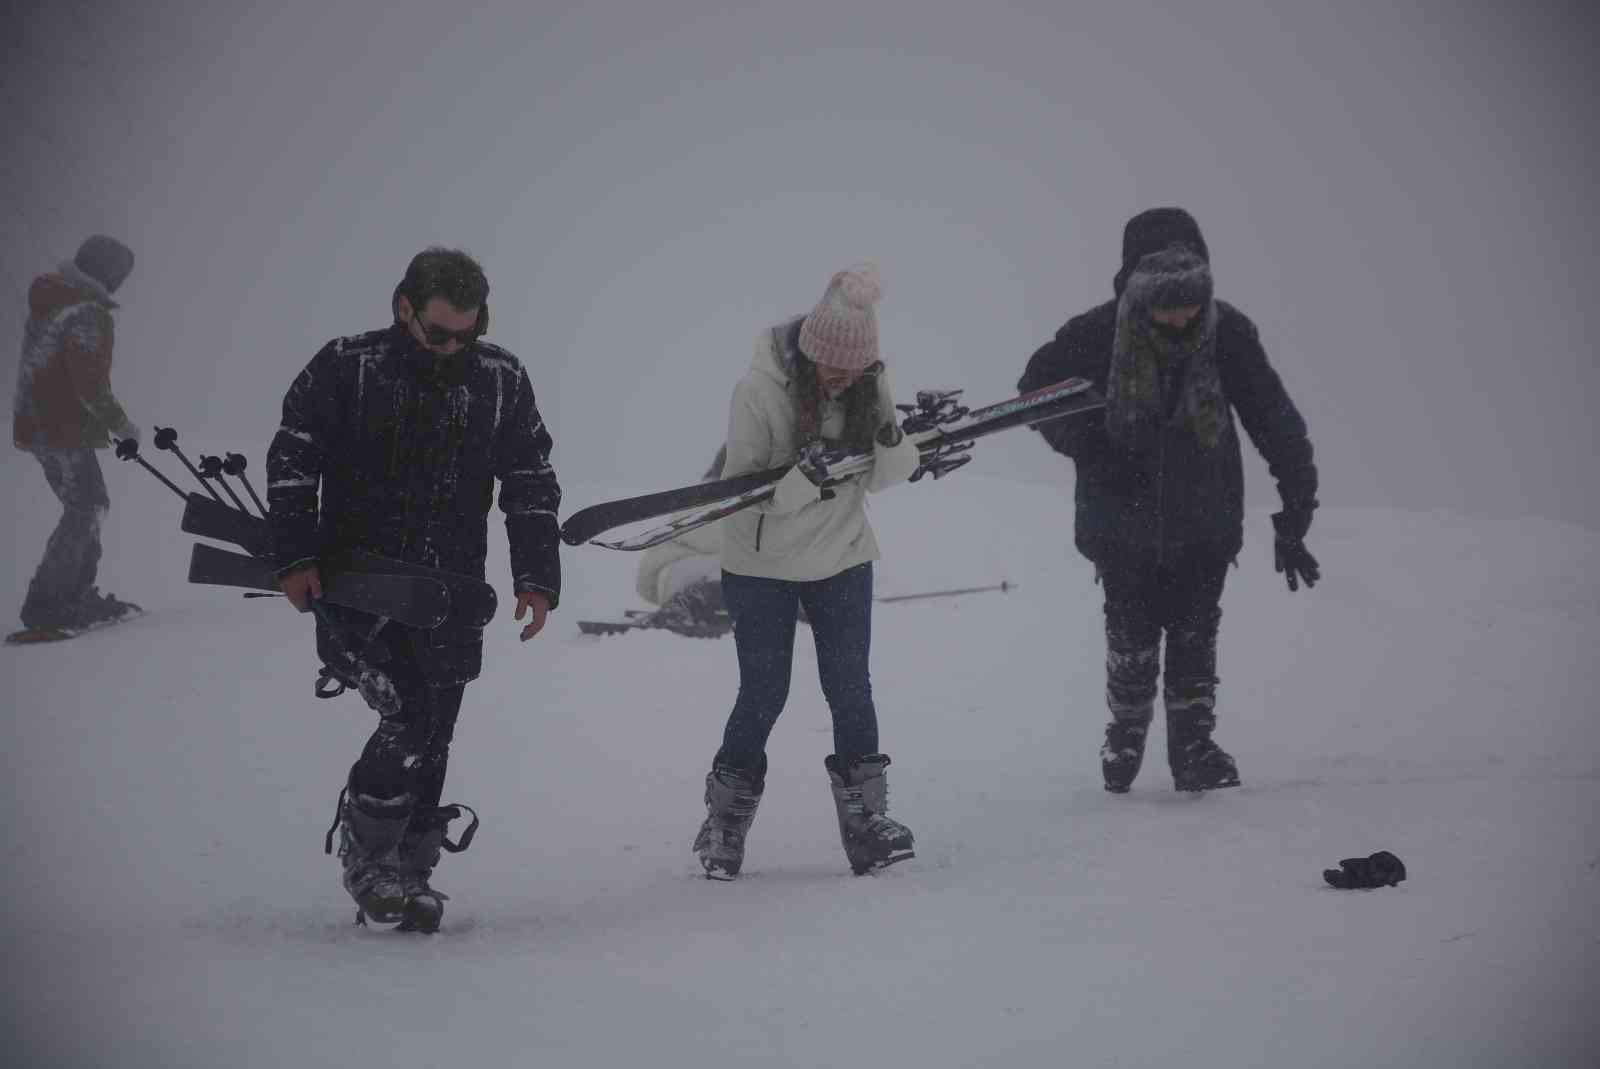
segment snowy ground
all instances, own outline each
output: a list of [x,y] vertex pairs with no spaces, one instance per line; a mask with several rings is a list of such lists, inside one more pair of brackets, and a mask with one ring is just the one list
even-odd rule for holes
[[[105,585],[154,609],[148,619],[60,646],[0,652],[13,700],[0,791],[10,821],[5,864],[8,1065],[137,1067],[890,1065],[919,1066],[1589,1066],[1600,1041],[1590,1000],[1600,985],[1600,730],[1596,723],[1600,534],[1541,521],[1501,523],[1437,514],[1324,510],[1310,539],[1328,578],[1311,594],[1289,595],[1271,570],[1265,515],[1250,516],[1248,542],[1225,598],[1219,739],[1239,758],[1244,788],[1195,798],[1172,792],[1158,737],[1133,794],[1112,798],[1099,787],[1096,753],[1102,719],[1098,589],[1070,546],[1070,500],[971,473],[877,498],[882,594],[1010,579],[1015,591],[878,608],[873,667],[897,814],[917,832],[918,858],[874,878],[851,878],[838,846],[822,763],[830,739],[805,632],[791,704],[773,739],[768,795],[754,828],[744,879],[727,885],[699,880],[688,845],[699,819],[701,780],[737,684],[732,644],[645,633],[603,639],[578,636],[574,620],[631,607],[632,560],[590,547],[566,553],[568,597],[544,638],[519,648],[509,619],[496,621],[485,677],[469,690],[446,796],[482,811],[478,842],[440,867],[438,884],[455,895],[437,938],[359,930],[321,843],[341,780],[371,723],[356,697],[315,702],[308,625],[284,606],[182,585],[187,541],[176,537],[177,502],[111,472],[115,500]],[[1339,893],[1323,886],[1321,868],[1385,847],[1401,855],[1412,875],[1396,889]],[[13,605],[52,517],[18,516]],[[570,486],[569,508],[597,500],[603,488]]]

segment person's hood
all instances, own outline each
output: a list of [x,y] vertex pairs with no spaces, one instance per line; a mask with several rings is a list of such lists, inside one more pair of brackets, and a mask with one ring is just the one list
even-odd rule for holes
[[92,302],[108,309],[120,307],[102,284],[68,261],[60,266],[57,272],[38,276],[30,286],[29,297],[30,313],[36,317],[49,318],[70,305]]
[[798,333],[805,316],[794,316],[765,330],[757,337],[751,362],[751,370],[769,378],[786,389],[794,376]]

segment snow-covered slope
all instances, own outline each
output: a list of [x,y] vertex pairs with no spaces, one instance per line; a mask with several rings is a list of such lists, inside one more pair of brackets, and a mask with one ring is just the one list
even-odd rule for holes
[[[1313,592],[1290,595],[1272,572],[1265,514],[1254,514],[1224,602],[1219,740],[1238,757],[1245,787],[1195,798],[1172,792],[1158,734],[1141,780],[1124,798],[1102,792],[1096,758],[1103,715],[1099,589],[1070,544],[1071,501],[1059,490],[994,481],[975,471],[877,498],[881,594],[1009,580],[1014,591],[878,607],[873,671],[897,814],[917,832],[918,858],[872,878],[851,878],[838,845],[822,762],[830,740],[806,633],[742,879],[726,886],[699,879],[688,845],[700,816],[701,781],[737,684],[731,641],[692,641],[661,633],[581,638],[573,621],[631,606],[631,559],[588,547],[566,553],[567,597],[543,638],[520,647],[508,618],[493,627],[485,677],[469,689],[445,797],[477,806],[485,822],[471,851],[445,859],[436,882],[454,895],[437,938],[360,930],[321,843],[343,775],[371,725],[357,697],[315,702],[309,626],[284,606],[185,586],[175,500],[118,493],[105,585],[154,609],[146,620],[56,646],[2,652],[12,695],[0,796],[10,820],[4,865],[7,1063],[58,1066],[543,1066],[1591,1065],[1600,1030],[1586,1004],[1600,985],[1600,730],[1596,724],[1600,535],[1540,520],[1499,524],[1447,515],[1323,510],[1310,540],[1328,578]],[[1321,868],[1386,847],[1407,861],[1411,878],[1396,889],[1339,893],[1323,886]],[[28,559],[48,520],[22,517],[17,536]],[[567,487],[572,508],[610,488]]]

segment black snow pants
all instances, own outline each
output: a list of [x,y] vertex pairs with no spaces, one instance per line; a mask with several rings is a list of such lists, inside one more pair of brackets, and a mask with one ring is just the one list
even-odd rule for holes
[[1107,701],[1113,719],[1145,723],[1152,719],[1163,633],[1166,638],[1163,693],[1168,722],[1191,733],[1208,734],[1214,726],[1215,693],[1217,682],[1217,640],[1221,616],[1220,602],[1230,558],[1215,547],[1199,544],[1168,553],[1159,562],[1153,554],[1108,554],[1095,561],[1105,594]]
[[409,796],[414,806],[431,807],[439,805],[446,776],[450,747],[464,692],[465,682],[441,683],[431,681],[426,658],[438,654],[428,648],[427,633],[389,623],[376,636],[388,655],[378,666],[393,684],[393,696],[380,711],[380,721],[350,772],[349,786],[352,794],[393,803]]

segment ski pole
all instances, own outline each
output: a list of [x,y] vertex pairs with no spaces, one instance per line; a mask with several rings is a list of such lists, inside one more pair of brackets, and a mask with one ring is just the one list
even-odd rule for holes
[[235,476],[243,485],[263,518],[267,516],[267,510],[258,496],[245,472],[247,465],[247,458],[242,454],[234,452],[226,454],[223,469],[226,473]]
[[153,475],[182,499],[187,502],[189,496],[139,454],[139,442],[134,438],[116,439],[116,455],[119,460],[125,461],[130,459],[134,460]]
[[1008,591],[1013,585],[1003,581],[998,584],[955,589],[932,591],[912,594],[881,597],[873,600],[882,603],[886,603],[940,597],[948,597],[966,594],[993,591]]
[[174,453],[202,486],[218,504],[227,505],[177,446],[177,431],[170,427],[154,427],[155,433],[153,441],[157,448]]
[[224,491],[234,503],[239,511],[248,514],[248,510],[236,493],[225,479],[222,459],[214,455],[203,455],[199,457],[201,475],[208,480],[212,480],[221,485]]

